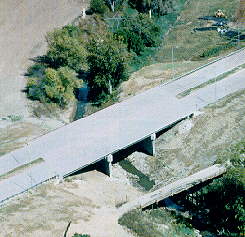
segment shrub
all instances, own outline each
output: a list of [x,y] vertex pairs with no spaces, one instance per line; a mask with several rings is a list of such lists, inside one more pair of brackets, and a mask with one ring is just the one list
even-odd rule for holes
[[217,162],[220,163],[230,163],[231,167],[226,174],[222,177],[213,181],[211,184],[203,188],[203,201],[201,205],[204,205],[204,209],[209,209],[208,217],[210,222],[220,236],[237,236],[244,231],[245,219],[245,208],[244,210],[245,202],[244,192],[245,186],[245,141],[243,140],[238,143],[232,145],[219,155]]
[[74,99],[74,89],[78,87],[81,83],[77,78],[75,72],[67,67],[62,67],[57,70],[49,68],[45,70],[44,76],[41,78],[29,78],[27,85],[28,95],[31,99],[38,100],[42,102],[55,103],[62,107],[66,106],[70,101]]
[[90,235],[86,234],[78,234],[76,233],[72,236],[75,237],[90,237]]
[[154,223],[149,219],[147,222],[143,217],[142,219],[143,213],[139,210],[136,210],[132,211],[123,215],[123,216],[119,218],[118,223],[125,226],[138,235],[136,236],[147,237],[151,236],[158,237],[162,236],[162,233],[158,230],[156,229]]
[[244,174],[244,168],[240,169],[232,169],[225,175],[223,177],[216,180],[210,185],[204,188],[203,201],[202,205],[204,204],[206,209],[209,209],[208,217],[209,221],[215,229],[219,235],[224,236],[236,236],[242,233],[243,228],[245,223],[245,210],[244,208],[245,204],[244,191],[245,185]]
[[116,11],[121,9],[125,0],[104,0],[106,4],[112,11]]
[[216,46],[206,49],[205,50],[200,56],[200,58],[207,58],[216,56],[221,55],[219,54],[223,51],[231,48],[234,47],[234,44],[230,43],[226,43],[226,44]]

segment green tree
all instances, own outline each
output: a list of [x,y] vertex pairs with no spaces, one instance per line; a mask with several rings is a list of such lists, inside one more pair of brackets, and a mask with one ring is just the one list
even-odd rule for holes
[[94,13],[98,13],[103,15],[106,12],[107,8],[106,4],[105,4],[104,0],[91,0],[90,4],[90,8]]
[[116,39],[111,33],[106,33],[108,34],[94,36],[87,45],[87,49],[89,53],[88,59],[88,63],[90,70],[90,76],[88,80],[88,84],[90,88],[90,99],[94,101],[102,100],[112,93],[113,89],[117,87],[122,81],[127,79],[127,67],[128,53],[125,46],[120,39]]
[[137,10],[142,13],[146,13],[150,10],[156,15],[161,16],[165,15],[174,9],[174,0],[129,0],[130,5]]
[[136,53],[138,55],[140,55],[143,50],[147,47],[156,47],[160,42],[159,38],[160,32],[160,27],[151,19],[146,15],[142,14],[138,14],[138,15],[133,17],[127,16],[123,19],[121,23],[119,28],[115,34],[122,37],[125,44],[126,42],[129,51],[133,50],[132,51]]
[[51,103],[49,102],[55,103],[62,107],[64,107],[71,101],[75,99],[74,93],[74,89],[81,85],[81,81],[76,77],[76,73],[68,67],[62,67],[57,70],[49,68],[46,69],[42,78],[29,78],[27,85],[28,93],[29,97],[35,100],[41,100],[39,101],[44,102]]
[[86,58],[87,54],[86,50],[83,46],[83,42],[81,40],[81,33],[79,28],[74,26],[66,26],[61,29],[57,29],[47,35],[48,51],[45,57],[45,63],[47,63],[49,67],[54,68],[64,67],[67,66],[74,70],[78,72],[82,70],[87,70],[87,65]]

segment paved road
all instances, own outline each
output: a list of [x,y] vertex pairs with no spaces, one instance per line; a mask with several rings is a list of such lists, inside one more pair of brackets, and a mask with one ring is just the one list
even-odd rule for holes
[[52,30],[56,27],[60,27],[69,23],[81,13],[82,7],[87,2],[82,0],[4,0],[0,0],[0,81],[0,118],[7,115],[16,114],[27,116],[28,114],[26,95],[20,91],[24,89],[26,84],[26,80],[23,76],[26,70],[27,66],[31,63],[30,58],[44,54],[46,49],[45,38],[46,33]]
[[[7,179],[0,181],[0,200],[3,200],[30,187],[57,175],[63,176],[72,172],[77,169],[99,160],[108,155],[124,148],[148,136],[189,115],[199,109],[229,94],[241,89],[245,88],[244,70],[238,72],[216,83],[195,91],[187,96],[179,99],[175,96],[190,87],[194,87],[219,75],[226,71],[243,64],[245,57],[245,50],[240,52],[197,71],[178,80],[168,84],[151,89],[127,100],[109,107],[90,116],[76,121],[39,138],[35,140],[25,147],[0,157],[0,176],[22,165],[30,162],[39,158],[43,158],[44,162],[36,165]],[[214,93],[216,89],[216,97]]]

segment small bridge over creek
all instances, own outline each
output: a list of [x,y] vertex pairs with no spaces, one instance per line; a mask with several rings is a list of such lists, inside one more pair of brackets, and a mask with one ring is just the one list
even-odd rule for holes
[[[200,109],[226,96],[239,90],[245,89],[244,69],[243,69],[223,79],[196,90],[181,98],[177,98],[177,95],[191,88],[195,88],[240,66],[245,63],[245,50],[243,49],[210,63],[168,83],[149,90],[128,99],[120,103],[115,104],[90,116],[78,120],[38,138],[34,140],[29,144],[22,148],[9,153],[0,157],[0,203],[16,195],[24,192],[50,179],[57,177],[63,178],[75,173],[93,164],[100,164],[106,174],[110,175],[112,168],[112,163],[117,156],[121,151],[129,149],[135,146],[139,150],[151,155],[155,155],[155,140],[159,134],[163,133],[167,129],[183,119],[188,117]],[[163,198],[160,194],[159,198]]]

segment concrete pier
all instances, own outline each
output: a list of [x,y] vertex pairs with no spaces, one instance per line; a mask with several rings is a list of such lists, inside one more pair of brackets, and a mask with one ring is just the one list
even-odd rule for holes
[[110,154],[106,157],[107,172],[107,173],[111,178],[112,174],[112,168],[113,156],[114,155]]
[[150,134],[152,135],[148,137],[138,143],[139,152],[140,151],[146,153],[148,155],[155,156],[156,151],[155,148],[156,133],[152,133],[154,134]]

